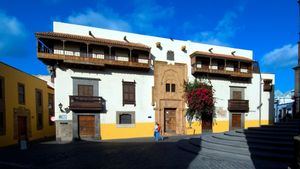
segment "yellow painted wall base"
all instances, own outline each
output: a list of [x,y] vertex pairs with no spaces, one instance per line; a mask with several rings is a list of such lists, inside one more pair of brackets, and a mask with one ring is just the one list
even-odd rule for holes
[[[102,124],[100,125],[101,137],[102,140],[115,139],[137,138],[144,137],[153,137],[153,133],[154,123],[136,123],[134,126],[130,127],[119,127],[115,124]],[[192,124],[186,123],[186,134],[189,135],[193,135],[200,134],[202,133],[202,129],[201,122],[193,122]],[[229,121],[222,121],[214,120],[213,123],[213,133],[216,133],[229,131]],[[252,127],[256,127],[260,126],[258,120],[249,120],[245,121],[245,128]],[[264,120],[260,123],[263,124],[268,124],[268,120]]]
[[[259,127],[259,120],[249,120],[245,121],[245,128],[252,127]],[[267,120],[261,120],[261,125],[269,125],[269,121]]]
[[101,124],[100,126],[101,138],[102,140],[111,139],[120,139],[129,138],[148,137],[153,137],[154,123],[136,123],[135,126],[131,127],[117,127],[117,125],[115,124]]
[[[202,129],[201,122],[197,122],[199,121],[195,122],[192,122],[191,127],[189,123],[187,123],[186,128],[186,134],[189,135],[201,134],[202,133]],[[213,123],[213,133],[224,132],[229,130],[229,121],[218,121],[214,120]]]

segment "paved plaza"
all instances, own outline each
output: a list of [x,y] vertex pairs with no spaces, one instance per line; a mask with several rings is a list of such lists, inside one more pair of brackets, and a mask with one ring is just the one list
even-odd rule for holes
[[[134,168],[138,169],[143,168],[204,168],[221,168],[225,169],[240,168],[286,168],[286,166],[281,164],[276,164],[270,161],[261,161],[257,160],[253,162],[252,158],[245,156],[237,156],[233,154],[217,152],[211,151],[212,152],[205,151],[201,152],[200,148],[194,151],[200,151],[197,153],[189,152],[179,147],[184,146],[190,137],[182,136],[166,138],[164,141],[156,143],[151,138],[120,140],[98,142],[88,141],[80,141],[69,143],[60,143],[53,141],[31,144],[28,150],[19,150],[18,147],[12,147],[0,149],[0,168],[36,168],[75,169],[96,169],[105,168],[109,169],[118,168]],[[199,136],[193,137],[198,138]]]

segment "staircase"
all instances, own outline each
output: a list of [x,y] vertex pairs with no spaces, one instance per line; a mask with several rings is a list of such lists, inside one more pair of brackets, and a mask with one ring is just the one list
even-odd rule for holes
[[260,127],[252,127],[247,129],[243,129],[225,132],[226,133],[215,133],[203,135],[199,138],[194,138],[178,141],[178,148],[184,151],[195,154],[217,157],[224,159],[233,160],[251,161],[256,168],[285,168],[293,166],[295,160],[294,153],[294,142],[293,137],[300,134],[300,120],[289,120],[291,121],[277,123],[273,125],[264,125]]

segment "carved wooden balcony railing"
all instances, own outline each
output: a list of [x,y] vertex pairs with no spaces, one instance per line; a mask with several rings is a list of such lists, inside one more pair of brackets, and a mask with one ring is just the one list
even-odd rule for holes
[[70,102],[70,107],[69,105],[70,110],[85,111],[104,111],[105,109],[105,101],[102,97],[90,96],[69,96]]
[[198,68],[194,65],[192,65],[192,74],[199,73],[205,73],[221,75],[234,77],[251,78],[252,78],[252,71],[244,72],[239,71],[241,70],[231,71],[227,70],[223,67],[216,69],[206,68],[208,67],[202,68]]
[[249,101],[247,100],[241,100],[231,99],[229,100],[228,101],[228,110],[231,112],[248,112],[249,110]]

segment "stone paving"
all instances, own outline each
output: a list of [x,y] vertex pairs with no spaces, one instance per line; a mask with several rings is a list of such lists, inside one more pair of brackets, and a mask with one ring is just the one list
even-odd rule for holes
[[182,137],[171,137],[161,142],[155,143],[152,138],[137,139],[119,140],[98,142],[86,141],[82,141],[70,143],[44,142],[31,145],[28,150],[22,151],[16,147],[4,148],[0,149],[0,168],[14,168],[18,169],[25,168],[66,169],[70,168],[75,169],[96,169],[105,168],[109,169],[120,168],[125,168],[138,169],[143,168],[147,169],[154,168],[203,168],[207,169],[212,168],[216,168],[231,169],[236,168],[240,169],[247,168],[265,168],[263,164],[269,164],[265,166],[273,168],[280,168],[280,166],[273,165],[269,162],[261,161],[261,165],[254,164],[251,160],[251,158],[240,158],[236,160],[231,157],[225,156],[222,153],[218,155],[214,154],[195,154],[181,150],[178,146],[181,142],[190,139],[183,135]]

